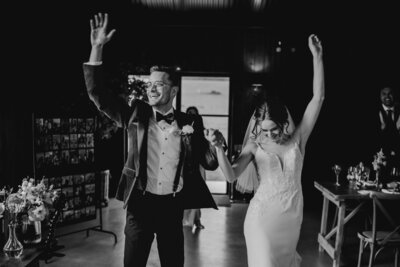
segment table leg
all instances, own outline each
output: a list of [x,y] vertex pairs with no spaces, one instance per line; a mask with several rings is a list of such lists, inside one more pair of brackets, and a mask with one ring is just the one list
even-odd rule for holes
[[[320,233],[323,237],[324,236],[326,235],[327,227],[327,223],[329,207],[329,202],[328,198],[324,197],[323,200],[323,205],[321,222]],[[319,246],[319,252],[323,252],[324,250],[324,249],[320,244]]]
[[344,222],[346,207],[345,201],[341,201],[339,204],[338,221],[337,226],[337,230],[335,244],[335,250],[333,262],[333,267],[340,267],[341,250],[343,242],[344,236],[343,234],[344,230]]

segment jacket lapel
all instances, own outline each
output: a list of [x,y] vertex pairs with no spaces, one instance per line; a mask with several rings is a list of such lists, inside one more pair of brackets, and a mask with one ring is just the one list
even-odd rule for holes
[[[139,154],[142,148],[143,142],[145,131],[145,127],[144,123],[139,122],[138,124],[137,131],[137,144]],[[143,160],[142,158],[141,160]]]
[[150,117],[152,113],[149,112],[139,120],[138,119],[137,136],[139,159],[139,166],[138,175],[143,179],[147,179],[147,152],[148,130]]
[[[185,167],[186,160],[190,152],[191,146],[190,148],[191,138],[189,135],[182,135],[180,136],[181,140],[181,150],[179,162],[182,162],[182,164],[178,164],[178,166],[182,166],[181,170],[177,169],[177,173],[178,171],[183,177],[182,172]],[[176,119],[179,129],[182,129],[185,124],[187,124],[185,116],[181,112],[177,111],[173,111],[176,113],[174,115]]]

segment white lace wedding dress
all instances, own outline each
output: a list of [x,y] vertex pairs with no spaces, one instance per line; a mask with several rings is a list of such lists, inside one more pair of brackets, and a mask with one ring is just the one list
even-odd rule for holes
[[300,266],[301,258],[296,251],[296,247],[298,242],[303,216],[303,199],[301,183],[301,175],[303,163],[303,156],[300,150],[298,142],[292,139],[287,144],[283,145],[269,144],[267,149],[259,144],[256,151],[255,158],[256,167],[260,178],[260,184],[258,189],[251,201],[249,206],[244,224],[244,231],[246,242],[249,267],[296,267]]

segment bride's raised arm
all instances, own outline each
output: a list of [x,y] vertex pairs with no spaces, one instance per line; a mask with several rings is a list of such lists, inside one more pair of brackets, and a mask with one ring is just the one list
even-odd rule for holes
[[308,44],[311,52],[313,56],[313,96],[306,109],[302,119],[295,133],[300,136],[300,142],[303,153],[307,141],[317,120],[319,114],[324,100],[325,94],[324,70],[323,61],[322,45],[321,42],[315,34],[311,34],[308,39]]

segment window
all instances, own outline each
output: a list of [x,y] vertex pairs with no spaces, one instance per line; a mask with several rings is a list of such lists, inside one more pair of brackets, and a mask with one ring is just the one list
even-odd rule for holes
[[[227,140],[229,135],[228,129],[229,115],[230,85],[230,78],[226,76],[182,76],[181,91],[181,109],[184,113],[189,106],[194,106],[199,110],[199,114],[202,116],[205,128],[210,128],[219,129]],[[219,168],[214,171],[206,171],[206,176],[207,184],[211,192],[214,193],[227,194],[227,181]]]

